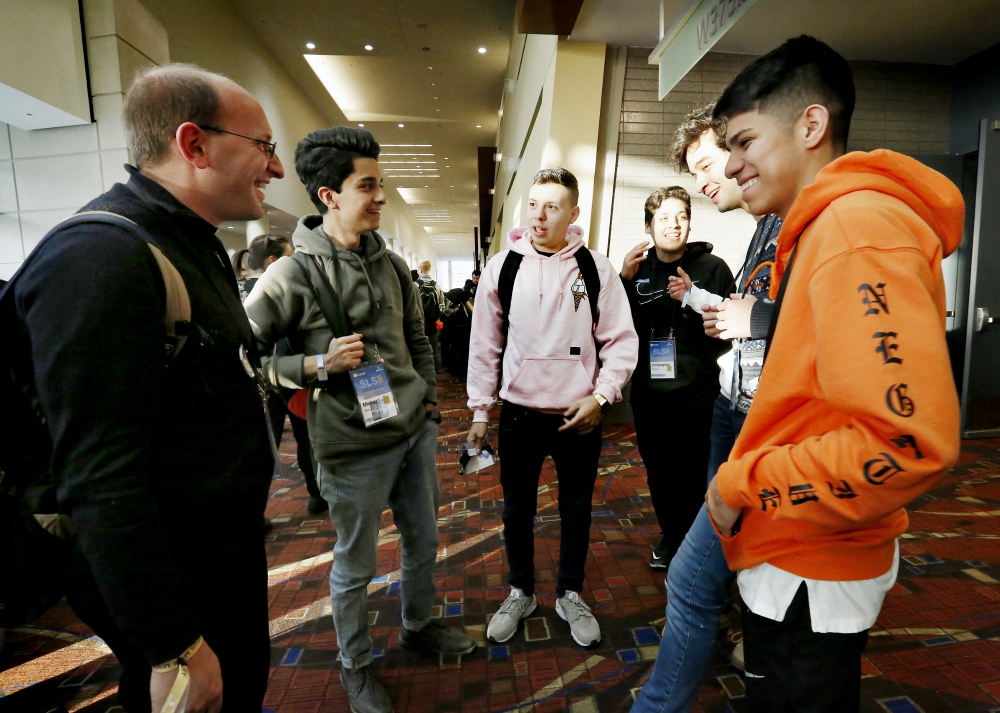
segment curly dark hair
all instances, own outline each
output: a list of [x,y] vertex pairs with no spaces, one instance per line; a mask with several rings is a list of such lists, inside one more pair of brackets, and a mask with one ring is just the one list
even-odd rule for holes
[[726,125],[725,118],[714,118],[715,101],[695,109],[686,115],[684,121],[676,128],[670,151],[671,159],[679,172],[688,172],[687,155],[690,148],[708,131],[713,132],[716,145],[723,150],[728,150],[725,143]]
[[295,167],[300,180],[305,186],[313,203],[322,215],[327,209],[318,196],[318,191],[325,186],[340,194],[345,179],[354,172],[354,161],[358,158],[378,159],[381,148],[370,131],[346,126],[336,126],[332,128],[314,131],[297,144],[295,155]]
[[691,198],[687,191],[682,186],[672,186],[657,189],[645,200],[644,209],[645,224],[648,226],[652,224],[654,214],[665,199],[674,198],[679,200],[685,205],[687,217],[690,221],[691,215]]

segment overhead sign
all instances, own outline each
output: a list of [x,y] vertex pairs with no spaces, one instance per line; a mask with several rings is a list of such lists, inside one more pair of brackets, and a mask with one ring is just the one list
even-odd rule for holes
[[692,0],[680,14],[670,29],[663,37],[649,57],[649,64],[659,64],[659,100],[663,98],[698,62],[753,4],[756,0]]

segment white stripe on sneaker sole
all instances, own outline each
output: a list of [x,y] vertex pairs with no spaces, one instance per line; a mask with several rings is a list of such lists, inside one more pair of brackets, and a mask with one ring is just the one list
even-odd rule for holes
[[[519,618],[519,622],[532,614],[537,609],[537,600],[533,599],[529,605],[521,615]],[[516,635],[519,627],[515,626],[512,632],[506,637],[502,639],[497,639],[488,637],[490,641],[497,644],[504,643],[508,641]]]

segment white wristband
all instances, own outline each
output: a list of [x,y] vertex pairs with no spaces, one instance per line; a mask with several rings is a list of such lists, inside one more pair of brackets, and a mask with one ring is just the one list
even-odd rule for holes
[[320,354],[315,355],[316,362],[317,374],[319,381],[324,381],[328,380],[328,375],[325,366],[324,359],[324,355]]

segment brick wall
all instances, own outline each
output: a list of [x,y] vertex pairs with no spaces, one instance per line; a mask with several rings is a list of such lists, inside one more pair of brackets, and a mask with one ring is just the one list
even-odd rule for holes
[[[668,151],[674,130],[689,110],[717,98],[733,78],[755,56],[709,52],[662,101],[658,101],[658,67],[647,64],[649,48],[630,48],[626,72],[609,252],[610,260],[619,267],[625,254],[644,238],[643,203],[648,194],[660,186],[681,185],[692,194],[691,240],[706,240],[715,246],[714,252],[728,262],[735,273],[739,267],[755,227],[754,221],[741,210],[719,215],[710,200],[694,193],[692,176],[679,173],[669,164]],[[887,148],[906,153],[948,153],[950,135],[951,89],[950,68],[932,65],[851,62],[858,94],[849,142],[849,151]]]

